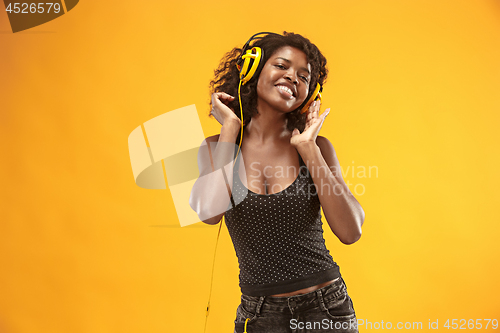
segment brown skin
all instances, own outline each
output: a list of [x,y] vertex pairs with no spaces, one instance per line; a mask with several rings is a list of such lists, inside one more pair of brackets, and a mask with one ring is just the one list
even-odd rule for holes
[[[340,172],[333,173],[332,170],[340,171],[340,167],[334,148],[328,139],[317,135],[330,109],[319,116],[320,102],[314,102],[308,110],[307,122],[303,132],[287,130],[285,114],[298,108],[304,101],[309,90],[310,66],[304,53],[297,49],[287,46],[276,51],[266,63],[259,77],[257,88],[258,97],[257,106],[258,114],[252,118],[245,128],[241,147],[247,179],[241,179],[250,191],[261,194],[270,194],[280,192],[292,184],[298,175],[300,155],[311,172],[313,180],[318,190],[318,196],[326,219],[333,233],[345,244],[351,244],[359,239],[364,218],[363,210],[346,185]],[[220,135],[208,137],[205,141],[214,143],[227,142],[235,143],[242,124],[232,110],[225,105],[235,98],[223,93],[215,93],[212,97],[212,113],[222,126]],[[217,161],[226,158],[226,163],[218,163],[226,166],[229,154],[215,144],[210,151],[211,159],[199,158],[199,166],[203,174],[217,168]],[[319,285],[275,296],[291,296],[310,292],[330,284],[333,280]],[[220,221],[224,213],[202,220],[210,224],[215,224]],[[198,202],[194,185],[191,198],[193,208]],[[277,87],[285,86],[291,89],[293,96]],[[336,193],[321,190],[322,186],[336,189]],[[280,170],[294,170],[294,172],[276,173]],[[225,189],[230,193],[230,187],[227,183]],[[228,172],[229,184],[233,181]],[[207,202],[206,196],[203,200]]]

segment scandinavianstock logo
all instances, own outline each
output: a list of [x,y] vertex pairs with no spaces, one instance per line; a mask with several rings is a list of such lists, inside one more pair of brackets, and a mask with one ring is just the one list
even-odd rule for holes
[[25,30],[38,26],[55,19],[65,14],[74,8],[78,4],[79,0],[62,0],[30,1],[16,0],[18,1],[3,0],[5,5],[5,10],[7,14],[13,33],[19,32]]

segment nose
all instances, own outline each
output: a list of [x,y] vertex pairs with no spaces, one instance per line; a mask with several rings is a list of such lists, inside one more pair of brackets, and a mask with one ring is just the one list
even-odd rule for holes
[[293,83],[293,84],[297,84],[298,83],[298,79],[296,74],[289,71],[288,71],[284,74],[284,78]]

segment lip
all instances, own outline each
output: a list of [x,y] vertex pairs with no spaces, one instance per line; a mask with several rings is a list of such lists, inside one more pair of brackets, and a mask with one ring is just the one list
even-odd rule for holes
[[292,84],[288,82],[284,81],[285,82],[280,82],[275,85],[276,86],[280,86],[280,85],[284,86],[288,88],[292,91],[292,96],[296,98],[297,93],[295,85]]

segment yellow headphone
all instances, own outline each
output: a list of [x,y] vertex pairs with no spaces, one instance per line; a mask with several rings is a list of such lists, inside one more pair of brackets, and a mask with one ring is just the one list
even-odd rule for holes
[[240,57],[243,62],[243,66],[237,65],[238,69],[240,72],[240,79],[243,85],[247,83],[254,75],[258,68],[263,58],[263,53],[261,47],[253,47],[247,51]]
[[[258,71],[263,67],[264,51],[259,47],[254,47],[249,45],[253,40],[259,38],[255,36],[264,34],[268,35],[270,34],[280,36],[279,34],[268,32],[261,32],[254,35],[247,41],[242,50],[242,54],[237,61],[236,65],[239,71],[240,85],[244,85],[251,80]],[[321,100],[322,87],[318,82],[311,96],[304,105],[300,112],[301,114],[306,112],[314,100]],[[240,110],[241,108],[241,102],[240,104]]]
[[313,93],[300,112],[301,114],[307,112],[307,111],[312,103],[313,102],[317,100],[321,101],[322,97],[321,93],[322,91],[322,87],[318,82],[315,89],[313,92]]

